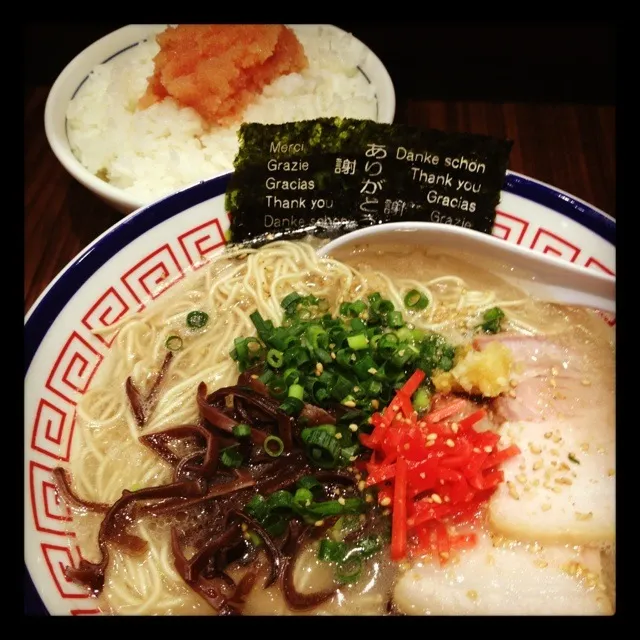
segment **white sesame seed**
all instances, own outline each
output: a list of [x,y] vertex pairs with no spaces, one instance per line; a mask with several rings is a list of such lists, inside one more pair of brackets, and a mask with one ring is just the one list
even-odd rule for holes
[[429,433],[426,437],[427,440],[435,441],[438,437],[438,434],[436,433]]
[[547,511],[551,509],[551,505],[548,503],[546,503],[541,506],[542,511]]
[[494,449],[490,446],[486,446],[482,449],[487,453],[491,453],[493,450]]
[[375,375],[377,373],[377,369],[376,369],[373,367],[372,367],[368,369],[368,373],[372,374],[370,375]]
[[334,437],[337,439],[342,439],[342,433],[338,432],[336,432]]
[[344,497],[339,497],[337,501],[338,501],[339,504],[344,505],[345,505],[346,501],[345,501]]
[[432,501],[438,504],[442,504],[442,498],[437,493],[433,493],[431,497]]
[[388,506],[391,504],[391,500],[389,497],[385,497],[380,501],[380,505],[384,507]]
[[358,429],[358,425],[354,423],[353,423],[349,425],[349,429],[353,432],[356,432]]
[[319,520],[314,523],[316,525],[314,526],[320,527],[324,525],[324,520]]
[[454,441],[451,439],[447,439],[445,443],[448,447],[453,448],[455,445]]
[[366,487],[365,481],[361,480],[358,482],[358,487],[359,491],[364,491],[364,490]]

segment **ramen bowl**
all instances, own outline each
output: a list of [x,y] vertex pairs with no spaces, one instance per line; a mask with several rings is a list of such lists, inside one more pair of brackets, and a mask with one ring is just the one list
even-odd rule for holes
[[[70,102],[74,100],[92,72],[99,64],[116,62],[124,57],[134,55],[139,45],[147,42],[168,25],[128,25],[105,36],[78,54],[62,71],[51,88],[46,104],[44,118],[46,136],[51,149],[68,173],[81,184],[115,209],[126,214],[150,203],[158,197],[145,197],[101,179],[84,165],[75,155],[70,142],[67,115]],[[374,120],[391,124],[395,115],[395,92],[389,73],[375,53],[354,37],[333,25],[290,25],[299,35],[321,30],[321,38],[330,39],[345,38],[360,51],[361,62],[358,66],[359,80],[375,88],[376,111]],[[135,180],[146,171],[142,167],[161,167],[169,149],[162,149],[151,156],[145,151],[139,159],[140,151],[122,158],[117,164],[125,166],[122,176],[128,174]],[[171,146],[171,157],[175,156],[177,149],[186,150],[184,158],[176,157],[170,166],[193,166],[194,162],[204,162],[204,157],[190,155],[194,140],[190,133],[190,143]],[[234,148],[226,134],[219,144],[213,144],[207,153],[215,157],[218,152],[228,153]],[[90,112],[87,125],[88,135],[94,140],[106,134],[99,132],[102,125],[92,122],[96,116]],[[137,123],[137,127],[131,128],[119,143],[120,150],[133,135],[137,141],[138,131],[155,125]],[[310,119],[317,116],[297,105],[298,115],[290,119]],[[146,149],[152,149],[157,143],[151,139],[144,143]],[[119,119],[117,134],[123,135],[124,121]],[[119,83],[113,82],[109,88],[109,92],[116,91]],[[277,114],[269,114],[269,121],[280,121]],[[166,114],[160,117],[167,125],[171,120]],[[128,77],[124,85],[130,86],[134,81]],[[286,104],[288,97],[284,93],[280,100]],[[156,138],[162,139],[165,135],[162,129]],[[127,68],[136,69],[135,59]],[[214,177],[215,173],[207,173],[204,178]],[[187,185],[182,183],[173,190],[178,190]],[[339,112],[325,115],[343,115]]]
[[[201,267],[225,248],[230,221],[223,202],[230,176],[229,172],[186,189],[132,213],[91,243],[54,279],[25,316],[24,529],[25,565],[37,593],[28,608],[42,606],[52,615],[100,615],[100,608],[84,589],[65,578],[64,566],[77,566],[81,556],[79,542],[68,526],[74,516],[57,494],[51,470],[69,461],[76,432],[78,402],[92,389],[92,383],[110,351],[112,339],[100,331],[160,300],[186,277],[187,271]],[[506,177],[492,235],[500,240],[588,269],[613,275],[615,271],[615,220],[567,193],[521,175],[510,173]],[[602,320],[614,325],[615,317],[605,315]]]

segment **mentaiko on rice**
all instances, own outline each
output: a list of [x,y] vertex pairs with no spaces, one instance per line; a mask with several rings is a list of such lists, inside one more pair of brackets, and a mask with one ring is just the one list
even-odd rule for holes
[[72,151],[87,169],[104,180],[141,200],[149,202],[181,188],[231,169],[238,147],[237,131],[241,122],[279,123],[334,116],[376,120],[377,102],[374,88],[358,67],[364,60],[367,50],[351,36],[320,27],[299,29],[296,33],[309,65],[298,73],[282,75],[266,86],[251,104],[244,109],[240,121],[228,126],[210,125],[192,108],[181,106],[170,96],[141,110],[140,102],[148,91],[148,79],[154,76],[154,58],[161,48],[153,37],[125,51],[94,69],[69,104],[67,111],[67,134]]
[[507,614],[610,614],[615,608],[615,492],[614,335],[592,311],[541,303],[507,282],[508,267],[433,248],[365,245],[322,259],[308,242],[276,242],[257,249],[229,248],[141,312],[101,331],[109,338],[117,332],[104,366],[77,407],[77,425],[68,466],[54,470],[59,492],[75,514],[71,525],[84,560],[65,574],[98,595],[102,611],[118,614]]

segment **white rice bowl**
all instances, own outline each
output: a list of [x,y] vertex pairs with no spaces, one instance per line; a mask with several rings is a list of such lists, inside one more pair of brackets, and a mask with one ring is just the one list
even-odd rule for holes
[[[160,49],[154,38],[150,38],[94,68],[67,106],[67,136],[74,155],[90,172],[136,198],[149,202],[189,185],[231,169],[239,146],[237,136],[239,125],[207,128],[198,113],[190,107],[181,108],[173,99],[168,98],[143,110],[137,110],[137,102],[147,89],[147,78],[154,73],[153,58]],[[363,63],[369,50],[351,35],[320,27],[295,29],[309,61],[309,67],[302,72],[283,76],[264,88],[260,97],[244,111],[242,121],[247,122],[277,123],[335,116],[376,120],[378,106],[374,87],[357,67]]]

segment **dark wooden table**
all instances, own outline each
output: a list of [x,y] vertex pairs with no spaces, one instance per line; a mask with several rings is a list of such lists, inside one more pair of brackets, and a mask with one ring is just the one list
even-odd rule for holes
[[[556,186],[585,200],[615,217],[616,213],[615,154],[615,108],[611,106],[568,104],[539,104],[399,100],[396,122],[451,131],[465,131],[508,138],[514,141],[509,168]],[[32,86],[25,89],[24,150],[25,248],[24,293],[25,313],[60,270],[82,249],[110,226],[118,222],[121,216],[76,182],[61,166],[46,142],[43,115],[49,86]]]

